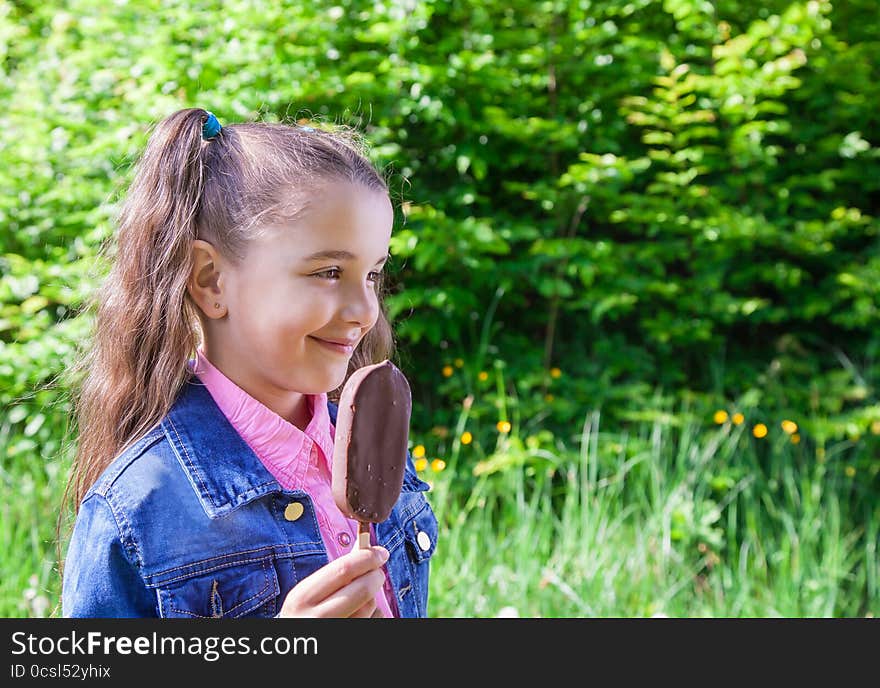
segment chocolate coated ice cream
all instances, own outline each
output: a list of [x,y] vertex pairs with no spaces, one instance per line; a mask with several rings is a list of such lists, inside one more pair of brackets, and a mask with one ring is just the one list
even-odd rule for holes
[[388,360],[360,368],[350,376],[343,388],[338,407],[332,471],[332,490],[336,504],[345,515],[362,523],[378,523],[387,519],[400,494],[405,468],[411,410],[411,393],[409,383],[401,371]]

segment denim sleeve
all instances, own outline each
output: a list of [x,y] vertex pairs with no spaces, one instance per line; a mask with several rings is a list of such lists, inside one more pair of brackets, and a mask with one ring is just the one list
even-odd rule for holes
[[77,516],[65,562],[62,592],[62,613],[64,617],[95,617],[108,618],[157,616],[156,596],[146,586],[128,555],[115,517],[105,497],[94,493],[84,501]]

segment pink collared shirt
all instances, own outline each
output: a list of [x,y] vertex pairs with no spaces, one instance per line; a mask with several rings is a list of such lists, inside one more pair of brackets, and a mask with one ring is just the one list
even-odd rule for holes
[[[210,362],[199,349],[192,368],[230,423],[250,447],[266,468],[285,489],[305,491],[311,498],[329,562],[350,551],[357,542],[358,522],[345,517],[338,508],[332,495],[331,480],[334,428],[329,416],[326,394],[306,396],[312,418],[304,432],[243,391]],[[386,571],[384,588],[376,596],[377,607],[387,619],[398,614],[392,587]],[[375,544],[375,532],[371,537]]]

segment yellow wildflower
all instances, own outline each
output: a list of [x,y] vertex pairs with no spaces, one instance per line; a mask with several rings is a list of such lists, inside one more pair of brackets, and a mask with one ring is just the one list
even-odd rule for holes
[[781,427],[786,434],[792,435],[797,432],[798,428],[797,424],[795,422],[788,420],[783,420],[781,423]]
[[478,380],[484,383],[487,379],[488,381],[489,374],[485,371],[480,371],[478,374]]
[[734,425],[739,425],[743,423],[744,421],[744,415],[741,413],[736,413],[732,416],[731,420]]
[[849,465],[845,467],[845,472],[846,476],[851,478],[855,476],[856,472],[856,470],[854,466]]
[[549,370],[551,378],[557,379],[562,376],[562,372],[558,367],[554,367]]
[[467,445],[471,443],[473,438],[471,433],[469,431],[465,431],[461,436],[461,443],[465,445]]
[[766,425],[762,423],[759,423],[754,426],[753,431],[753,436],[759,439],[764,438],[768,434],[768,430]]
[[428,463],[427,459],[423,458],[419,458],[414,462],[415,468],[418,472],[424,471],[427,467]]
[[443,376],[449,378],[447,377],[451,377],[453,374],[453,370],[452,366],[447,365],[443,367],[442,372]]
[[552,403],[555,399],[554,395],[552,394],[546,394],[544,398],[546,403]]
[[431,467],[433,471],[438,472],[442,471],[446,466],[446,462],[441,459],[437,458],[431,462]]
[[463,359],[459,358],[454,359],[454,364],[456,368],[462,368],[464,364],[464,363]]
[[509,433],[511,429],[511,424],[506,421],[500,421],[495,425],[498,431],[503,434]]
[[419,459],[424,457],[426,452],[424,445],[417,445],[412,449],[412,454],[414,458]]
[[800,441],[800,435],[797,433],[793,433],[791,436],[791,442],[794,444],[798,444]]
[[725,423],[728,419],[728,413],[723,410],[718,410],[713,414],[713,419],[716,424],[721,424]]

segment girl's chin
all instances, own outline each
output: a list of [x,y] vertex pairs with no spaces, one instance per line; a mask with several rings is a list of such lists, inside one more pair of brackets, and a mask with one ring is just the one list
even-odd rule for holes
[[342,386],[346,378],[348,367],[347,369],[347,364],[340,366],[332,371],[328,371],[328,375],[325,376],[324,384],[320,386],[324,388],[322,391],[328,393]]
[[342,366],[329,370],[324,370],[323,374],[311,375],[306,379],[289,379],[285,382],[281,382],[279,386],[292,392],[297,392],[302,394],[315,395],[332,392],[341,386],[345,380],[347,370],[347,366]]

